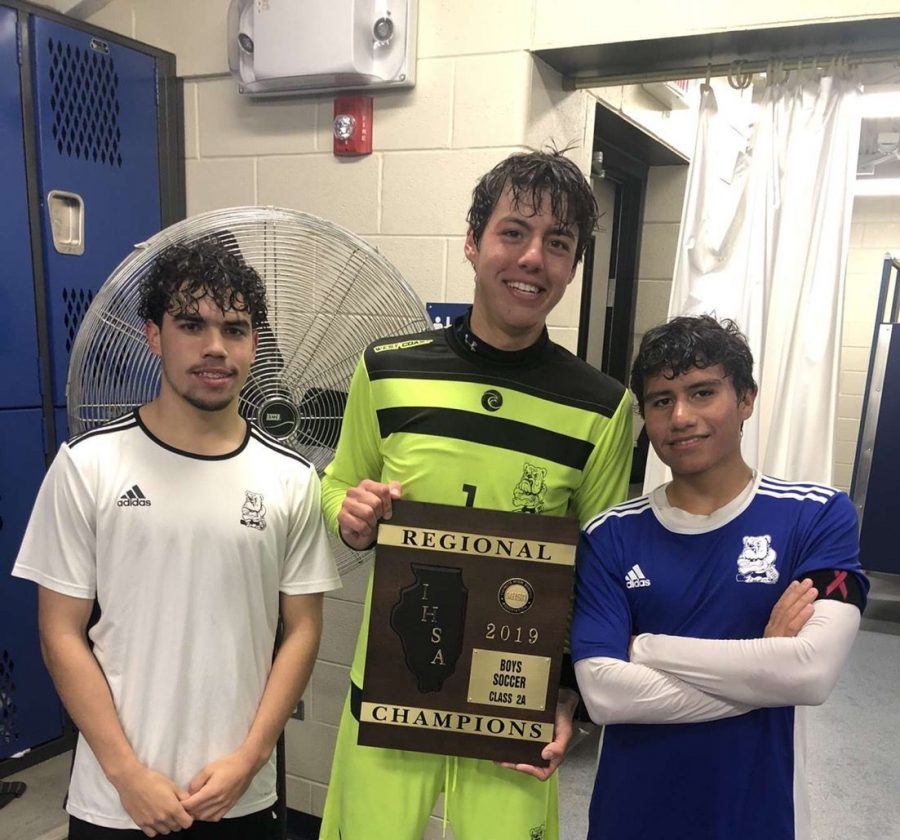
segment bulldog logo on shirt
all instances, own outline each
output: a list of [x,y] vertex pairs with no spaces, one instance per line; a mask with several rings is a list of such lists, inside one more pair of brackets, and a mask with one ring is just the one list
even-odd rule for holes
[[738,572],[735,579],[739,582],[775,584],[779,578],[779,573],[775,565],[777,554],[771,545],[771,536],[767,535],[760,536],[743,536],[743,548],[737,560]]
[[541,514],[544,508],[544,497],[547,487],[545,480],[548,469],[525,462],[523,466],[523,474],[514,489],[512,501],[514,510],[526,513]]
[[263,503],[263,495],[249,490],[245,492],[245,500],[242,506],[240,524],[262,531],[266,529],[266,523],[265,519],[266,509]]

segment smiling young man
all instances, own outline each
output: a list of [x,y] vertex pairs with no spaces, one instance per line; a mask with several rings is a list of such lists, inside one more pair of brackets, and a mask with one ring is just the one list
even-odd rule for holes
[[[474,190],[464,253],[475,270],[474,306],[445,330],[379,341],[368,348],[355,371],[336,455],[322,483],[326,520],[352,548],[365,549],[374,542],[379,519],[390,518],[393,498],[499,510],[577,516],[583,524],[590,512],[625,497],[632,449],[630,398],[624,388],[549,340],[545,321],[571,281],[596,223],[597,211],[591,188],[578,168],[561,154],[534,152],[510,156],[483,177]],[[359,701],[366,655],[370,591],[351,670],[351,689],[342,717],[321,834],[322,840],[420,840],[439,793],[444,792],[444,811],[457,840],[555,840],[558,836],[556,769],[569,743],[576,693],[562,689],[555,738],[543,751],[549,767],[502,767],[491,762],[361,746],[356,744]]]
[[611,508],[593,519],[584,530],[577,563],[576,601],[571,634],[572,655],[583,699],[593,719],[605,727],[590,814],[589,840],[640,840],[662,836],[676,840],[810,840],[801,706],[825,702],[855,638],[868,587],[859,565],[855,508],[845,494],[814,483],[785,481],[754,472],[741,457],[741,428],[752,413],[756,394],[750,350],[734,323],[703,316],[677,318],[645,333],[630,378],[651,444],[674,479],[644,497]]
[[[274,838],[275,743],[305,686],[315,660],[321,628],[322,592],[340,585],[321,516],[319,482],[314,467],[240,417],[237,400],[253,363],[258,327],[266,321],[265,289],[257,273],[213,238],[163,251],[141,284],[141,311],[150,348],[161,360],[160,393],[155,400],[62,445],[42,485],[13,573],[39,583],[39,621],[44,658],[65,706],[80,731],[67,802],[70,840],[113,840],[179,832],[183,837],[235,840]],[[284,636],[273,662],[273,647],[280,612]],[[101,617],[87,632],[95,598]]]

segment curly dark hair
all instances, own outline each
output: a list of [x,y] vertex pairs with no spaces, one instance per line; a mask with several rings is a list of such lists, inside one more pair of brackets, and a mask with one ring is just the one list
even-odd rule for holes
[[248,313],[255,330],[266,323],[268,314],[265,287],[258,273],[244,261],[233,235],[227,230],[220,234],[207,236],[187,243],[170,246],[160,253],[141,281],[139,311],[140,317],[161,326],[164,314],[196,313],[201,299],[208,296],[224,312],[231,309]]
[[705,368],[721,364],[732,383],[739,401],[746,393],[757,391],[757,385],[752,375],[753,357],[746,339],[735,322],[729,319],[718,320],[713,316],[704,314],[699,316],[680,316],[646,331],[631,370],[630,387],[637,400],[640,414],[644,416],[644,386],[647,378],[662,373],[667,379],[673,379],[693,368]]
[[575,163],[563,155],[571,146],[561,150],[533,151],[513,154],[502,161],[480,179],[473,192],[472,204],[466,218],[472,230],[475,245],[479,244],[488,221],[506,187],[510,187],[513,205],[517,210],[522,203],[531,208],[539,208],[543,200],[549,200],[549,210],[556,219],[575,224],[578,230],[578,239],[575,252],[575,265],[581,260],[588,242],[597,225],[599,210],[591,186]]

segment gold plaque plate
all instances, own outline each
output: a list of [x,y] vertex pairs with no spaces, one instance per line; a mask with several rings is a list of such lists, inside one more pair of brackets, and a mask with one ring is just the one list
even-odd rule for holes
[[544,711],[545,707],[551,661],[549,657],[477,649],[472,650],[472,660],[468,696],[468,702]]

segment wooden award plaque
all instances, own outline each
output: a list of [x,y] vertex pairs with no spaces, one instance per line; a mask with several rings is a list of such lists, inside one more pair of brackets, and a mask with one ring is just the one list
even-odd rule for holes
[[573,581],[574,561],[579,528],[575,519],[400,501],[394,502],[392,518],[379,528],[358,740],[360,744],[546,766],[540,752],[553,738],[556,702]]

